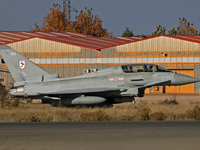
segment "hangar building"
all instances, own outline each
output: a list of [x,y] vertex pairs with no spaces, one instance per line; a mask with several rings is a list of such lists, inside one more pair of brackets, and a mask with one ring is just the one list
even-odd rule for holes
[[[66,33],[50,32],[0,32],[0,45],[7,45],[16,50],[52,74],[58,74],[62,77],[68,77],[80,75],[90,71],[95,71],[117,65],[126,64],[144,63],[157,64],[173,71],[195,77],[200,78],[200,36],[166,36],[164,35],[152,37],[151,36],[126,38],[120,37],[94,37],[70,32]],[[196,83],[194,84],[186,85],[178,87],[167,87],[151,88],[146,90],[146,93],[189,93],[191,94],[200,92],[200,83]],[[8,73],[6,65],[2,63],[0,75],[2,84],[8,87],[14,82],[10,73]]]

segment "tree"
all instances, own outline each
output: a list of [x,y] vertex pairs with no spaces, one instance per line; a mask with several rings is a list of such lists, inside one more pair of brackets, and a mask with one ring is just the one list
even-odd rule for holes
[[103,22],[99,17],[98,15],[94,17],[92,14],[92,9],[89,9],[85,8],[85,11],[83,11],[81,10],[77,18],[77,21],[73,22],[70,24],[73,29],[72,30],[73,32],[80,33],[88,35],[97,36],[106,37],[104,36],[108,36],[112,33],[108,33],[107,30],[102,27],[102,22]]
[[126,30],[123,32],[122,37],[133,37],[134,35],[132,30],[129,30],[128,26],[127,28],[126,26]]
[[177,31],[173,26],[173,29],[169,31],[169,35],[177,35]]
[[166,30],[164,26],[163,28],[160,24],[159,26],[157,26],[156,32],[155,30],[152,34],[152,36],[162,35],[165,35]]
[[31,27],[31,31],[43,31],[52,32],[56,31],[63,32],[72,32],[84,34],[94,36],[98,36],[105,37],[103,36],[108,36],[112,33],[108,33],[106,29],[102,27],[102,23],[103,21],[99,18],[98,14],[97,16],[93,16],[92,13],[92,9],[89,9],[85,8],[85,12],[81,10],[77,18],[77,20],[73,21],[69,21],[66,19],[67,13],[66,14],[65,10],[61,10],[61,7],[57,5],[59,4],[55,4],[54,3],[53,8],[49,9],[52,11],[50,13],[46,13],[48,14],[44,17],[44,21],[41,29],[36,23],[35,25],[35,29],[32,29]]
[[3,108],[4,104],[8,97],[9,90],[7,90],[1,83],[0,85],[0,93],[1,97],[0,98],[1,104],[1,108]]
[[44,18],[44,22],[43,23],[42,28],[38,28],[40,27],[35,23],[35,29],[32,29],[31,27],[31,31],[42,31],[49,32],[64,31],[66,29],[67,25],[66,19],[67,13],[66,14],[65,10],[61,10],[60,4],[58,7],[58,4],[53,4],[53,8],[50,9],[51,12],[47,14]]
[[197,35],[198,33],[197,29],[193,26],[193,23],[188,22],[186,18],[179,18],[180,25],[176,28],[173,28],[173,29],[169,31],[169,35],[191,35],[189,36],[193,35]]

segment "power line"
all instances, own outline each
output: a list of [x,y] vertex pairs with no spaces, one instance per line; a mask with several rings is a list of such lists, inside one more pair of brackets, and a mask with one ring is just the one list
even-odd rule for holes
[[[2,5],[1,5],[0,9],[1,9],[6,6]],[[9,0],[7,0],[7,1],[8,1]]]
[[32,20],[34,18],[39,14],[46,8],[50,5],[49,4],[53,2],[53,0],[52,0],[44,7],[35,15],[26,22],[26,23],[22,25],[18,28],[17,29],[17,30],[24,26],[25,25],[31,21],[29,20]]
[[[45,19],[42,19],[38,21],[35,23],[37,24],[44,20]],[[31,27],[32,27],[32,25],[26,28],[24,29],[27,29]]]
[[79,0],[77,0],[73,7],[74,7],[78,4]]
[[43,0],[38,0],[40,1],[36,3],[36,4],[23,14],[12,22],[4,28],[3,27],[2,32],[4,30],[15,22],[21,18],[26,14],[39,3]]
[[25,1],[26,0],[21,0],[20,2],[14,5],[12,6],[14,7],[11,7],[5,11],[1,13],[0,14],[1,15],[5,13],[18,5]]

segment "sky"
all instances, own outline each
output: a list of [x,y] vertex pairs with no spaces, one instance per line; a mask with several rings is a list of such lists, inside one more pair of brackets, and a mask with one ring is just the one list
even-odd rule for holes
[[[158,25],[164,26],[168,31],[175,27],[179,26],[179,18],[185,17],[189,22],[193,23],[197,30],[200,31],[200,0],[71,0],[71,6],[78,10],[78,12],[85,9],[85,7],[93,9],[93,15],[98,15],[103,22],[103,28],[106,28],[108,32],[113,32],[113,36],[121,36],[126,27],[133,31],[134,35],[141,34],[147,35],[151,35],[153,31],[155,31]],[[34,28],[34,24],[36,23],[41,26],[45,15],[50,12],[50,9],[53,5],[53,3],[57,3],[63,6],[63,0],[0,0],[0,31],[30,31],[31,26]],[[74,20],[75,13],[72,11],[72,20]]]

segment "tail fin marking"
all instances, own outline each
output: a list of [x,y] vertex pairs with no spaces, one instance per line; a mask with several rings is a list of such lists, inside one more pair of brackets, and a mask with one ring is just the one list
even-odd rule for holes
[[0,45],[0,53],[4,60],[16,83],[17,82],[21,82],[26,80],[37,81],[41,81],[42,77],[42,76],[49,75],[51,74],[47,72],[43,69],[19,53],[8,46],[6,45]]

